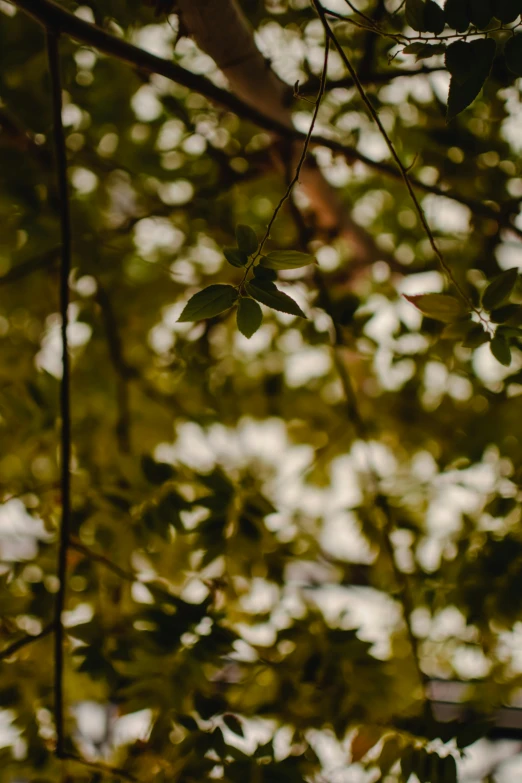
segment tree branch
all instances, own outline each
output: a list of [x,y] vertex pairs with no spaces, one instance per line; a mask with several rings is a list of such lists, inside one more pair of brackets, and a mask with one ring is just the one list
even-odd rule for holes
[[138,778],[123,769],[106,764],[102,762],[97,762],[89,761],[69,752],[64,752],[61,756],[62,759],[75,762],[86,768],[106,775],[110,775],[118,777],[131,783],[139,783]]
[[10,658],[13,655],[19,650],[43,638],[51,633],[55,626],[54,622],[44,627],[42,631],[38,634],[33,636],[25,636],[11,644],[2,650],[0,652],[0,661]]
[[[11,0],[11,2],[36,20],[45,28],[57,29],[75,39],[93,47],[106,54],[114,56],[148,73],[157,73],[227,108],[243,118],[284,138],[304,142],[307,135],[291,126],[267,116],[226,90],[221,89],[204,77],[190,72],[177,64],[156,56],[108,33],[97,26],[88,23],[70,13],[51,0]],[[337,140],[315,135],[311,140],[312,145],[325,147],[343,156],[350,162],[359,161],[372,170],[394,179],[402,179],[400,172],[392,165],[374,160]],[[477,214],[499,220],[498,211],[480,201],[471,199],[440,187],[428,185],[410,177],[411,183],[424,192],[444,196],[467,206]],[[505,226],[522,238],[522,231],[510,223]]]
[[57,572],[59,584],[55,605],[54,704],[56,730],[57,737],[56,750],[57,757],[62,758],[65,750],[64,717],[64,635],[63,615],[66,598],[67,557],[70,533],[71,513],[71,428],[70,405],[70,371],[67,334],[69,297],[69,279],[71,268],[71,227],[68,188],[66,147],[62,118],[62,96],[59,55],[58,34],[50,27],[47,31],[47,46],[52,98],[53,125],[59,201],[61,236],[60,301],[63,376],[60,387],[61,437],[61,477],[62,513],[59,537]]
[[377,111],[374,107],[358,77],[350,59],[339,42],[326,17],[324,8],[319,0],[312,0],[313,5],[320,19],[326,34],[332,42],[348,71],[371,118],[377,126],[395,163],[412,201],[416,212],[432,249],[448,279],[452,283],[461,298],[472,310],[477,310],[462,288],[436,242],[434,236],[415,191],[407,169],[401,160],[390,137],[385,128]]

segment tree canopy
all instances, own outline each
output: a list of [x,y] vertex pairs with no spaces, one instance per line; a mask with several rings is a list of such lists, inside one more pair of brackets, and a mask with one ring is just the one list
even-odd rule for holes
[[[271,783],[456,782],[469,746],[484,736],[519,737],[515,713],[522,683],[522,567],[521,496],[522,288],[521,153],[522,2],[518,0],[128,0],[0,0],[0,582],[0,782],[12,783],[135,781],[139,783]],[[493,780],[494,762],[484,764],[483,780]],[[508,762],[498,780],[514,780]]]

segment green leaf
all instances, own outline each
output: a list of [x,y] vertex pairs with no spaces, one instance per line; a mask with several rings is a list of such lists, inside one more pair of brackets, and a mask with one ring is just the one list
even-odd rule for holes
[[228,713],[223,716],[223,721],[227,727],[235,734],[239,736],[244,737],[244,732],[243,727],[241,723],[237,717],[232,714]]
[[469,44],[464,41],[458,41],[448,46],[445,57],[445,63],[448,70],[456,82],[463,84],[474,72],[475,65],[470,58]]
[[491,0],[468,0],[468,6],[470,19],[471,23],[479,29],[485,29],[491,21],[493,16],[493,9]]
[[488,334],[480,324],[474,323],[469,331],[467,338],[463,341],[463,346],[469,348],[474,348],[478,347],[486,342],[490,339]]
[[518,268],[511,268],[494,278],[485,289],[482,295],[482,306],[489,311],[499,307],[505,303],[509,298],[513,291],[518,279]]
[[307,318],[297,303],[290,297],[284,293],[278,290],[275,284],[257,279],[245,284],[245,289],[253,298],[272,309],[304,318]]
[[430,44],[426,44],[420,41],[412,43],[408,45],[402,50],[402,54],[417,54],[421,51]]
[[395,736],[386,739],[384,743],[378,759],[377,764],[383,774],[387,774],[395,763],[401,756],[401,744],[397,737]]
[[473,744],[486,735],[486,734],[491,727],[491,722],[487,720],[480,720],[474,723],[466,723],[456,735],[456,741],[457,747],[461,750]]
[[236,239],[239,250],[247,255],[251,255],[256,252],[258,245],[257,237],[253,229],[250,226],[241,224],[236,226]]
[[151,457],[147,455],[144,455],[141,460],[141,465],[142,471],[146,479],[151,483],[156,485],[160,485],[172,478],[174,474],[174,470],[172,466],[166,463],[161,463],[157,462]]
[[231,285],[217,284],[213,284],[192,296],[178,319],[179,322],[184,322],[197,321],[215,316],[229,309],[236,301],[239,295],[237,289]]
[[426,3],[424,15],[424,23],[428,32],[432,32],[433,34],[438,35],[442,33],[445,27],[445,17],[444,12],[440,6],[432,0],[426,0]]
[[448,122],[453,119],[473,102],[480,92],[491,70],[496,51],[496,43],[492,38],[475,40],[470,42],[459,41],[449,46],[446,52],[446,63],[451,75],[447,109],[447,118]]
[[413,771],[421,783],[428,783],[429,779],[428,776],[430,769],[428,754],[424,748],[416,748],[413,753],[412,760]]
[[224,248],[223,252],[227,261],[234,267],[244,267],[247,263],[248,259],[248,255],[237,248]]
[[408,25],[414,30],[421,32],[427,32],[428,28],[426,25],[424,0],[406,0],[405,18]]
[[511,362],[511,351],[507,342],[503,337],[496,336],[491,341],[490,348],[492,355],[504,366],[510,366]]
[[440,759],[439,772],[439,777],[442,783],[457,783],[457,767],[455,757],[450,754]]
[[410,744],[403,752],[401,759],[401,775],[402,783],[407,783],[413,771],[413,759],[414,749]]
[[520,0],[495,0],[494,12],[495,18],[505,24],[514,22],[522,12],[522,4]]
[[468,29],[471,20],[467,3],[462,0],[446,0],[444,7],[444,11],[446,22],[450,27],[458,32],[464,32]]
[[261,325],[263,317],[262,311],[258,303],[252,299],[248,298],[240,298],[237,314],[237,325],[239,330],[245,337],[249,338],[258,330]]
[[276,270],[293,269],[301,267],[315,262],[314,256],[294,250],[287,250],[285,251],[273,251],[261,257],[260,264],[265,267]]
[[522,34],[518,34],[509,38],[504,49],[504,54],[506,65],[512,72],[518,76],[522,76]]
[[454,339],[459,340],[465,338],[474,326],[474,322],[468,319],[468,320],[453,322],[445,326],[441,333],[440,337],[443,339]]
[[437,320],[449,323],[460,319],[467,313],[467,309],[463,303],[455,297],[449,295],[434,293],[415,295],[411,296],[405,295],[405,298],[427,316]]
[[277,279],[277,273],[276,271],[257,264],[253,267],[254,277],[256,278],[273,282]]
[[490,314],[490,319],[493,323],[500,324],[518,325],[522,324],[522,306],[513,304],[509,304],[496,309],[492,310]]
[[435,55],[441,54],[445,52],[447,47],[445,43],[441,41],[441,42],[433,44],[424,43],[419,41],[412,43],[405,47],[402,51],[403,54],[407,54],[416,55],[416,61],[429,58]]
[[439,777],[440,767],[440,758],[437,753],[431,751],[428,755],[428,765],[429,775],[428,779],[430,783],[446,783]]

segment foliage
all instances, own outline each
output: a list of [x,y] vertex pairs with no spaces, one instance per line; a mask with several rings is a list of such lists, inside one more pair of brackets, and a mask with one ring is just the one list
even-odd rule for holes
[[[522,39],[519,1],[356,0],[328,13],[317,0],[244,0],[241,5],[298,121],[311,135],[251,115],[248,104],[227,105],[223,76],[179,23],[171,2],[62,1],[61,8],[144,50],[151,49],[197,78],[200,91],[97,50],[63,28],[60,45],[72,233],[72,267],[67,333],[71,362],[72,436],[70,534],[63,538],[63,439],[59,301],[63,206],[57,184],[50,80],[44,32],[28,14],[50,4],[0,0],[0,334],[1,338],[0,699],[6,746],[0,750],[0,783],[126,780],[164,782],[341,780],[348,770],[363,780],[454,782],[465,748],[490,731],[498,708],[513,701],[521,685],[522,549],[520,526],[522,348],[520,106]],[[431,691],[437,679],[462,681],[470,718],[442,721]],[[56,657],[59,540],[66,548],[63,668]],[[66,746],[57,754],[57,676],[64,680]],[[298,167],[322,175],[320,197],[291,182]],[[335,746],[343,762],[333,764],[325,749]],[[94,731],[85,726],[88,711],[99,717]],[[123,733],[135,718],[140,730]]]

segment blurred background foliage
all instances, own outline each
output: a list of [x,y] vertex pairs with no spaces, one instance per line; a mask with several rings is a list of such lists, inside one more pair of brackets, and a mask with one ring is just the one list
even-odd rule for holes
[[[60,508],[59,449],[60,322],[58,297],[60,237],[44,30],[14,5],[0,0],[0,426],[2,435],[0,529],[0,780],[9,783],[135,779],[141,781],[341,781],[455,780],[455,757],[463,780],[515,780],[520,773],[519,744],[490,745],[461,761],[460,750],[484,735],[518,738],[498,716],[521,703],[522,541],[520,522],[522,355],[514,338],[509,367],[498,362],[480,336],[465,343],[440,337],[444,325],[419,313],[403,296],[442,291],[447,283],[402,181],[382,170],[390,156],[333,48],[316,132],[354,148],[375,167],[316,145],[310,153],[369,252],[335,226],[324,227],[299,185],[273,225],[270,247],[313,251],[319,265],[279,274],[280,285],[306,310],[307,321],[265,309],[263,326],[249,341],[238,333],[230,313],[196,324],[176,322],[189,296],[212,282],[238,284],[241,276],[222,256],[239,222],[252,226],[260,238],[287,186],[289,149],[264,129],[163,76],[145,74],[64,35],[60,38],[73,231],[69,340],[72,358],[73,528],[68,557],[66,683],[68,751],[91,765],[54,758],[52,630]],[[332,1],[328,7],[350,21],[331,20],[410,175],[425,186],[418,199],[457,282],[475,305],[488,280],[521,263],[520,83],[499,56],[479,98],[449,125],[444,117],[449,78],[442,54],[418,62],[392,37],[375,35],[364,19],[417,39],[398,0]],[[308,129],[323,60],[325,32],[313,8],[302,0],[241,0],[259,48],[285,89],[298,129]],[[225,78],[179,24],[175,8],[155,9],[137,1],[63,2],[64,9],[226,88]],[[445,681],[458,685],[462,708],[449,716],[436,705],[453,700],[436,694]],[[511,301],[522,301],[518,282]]]

